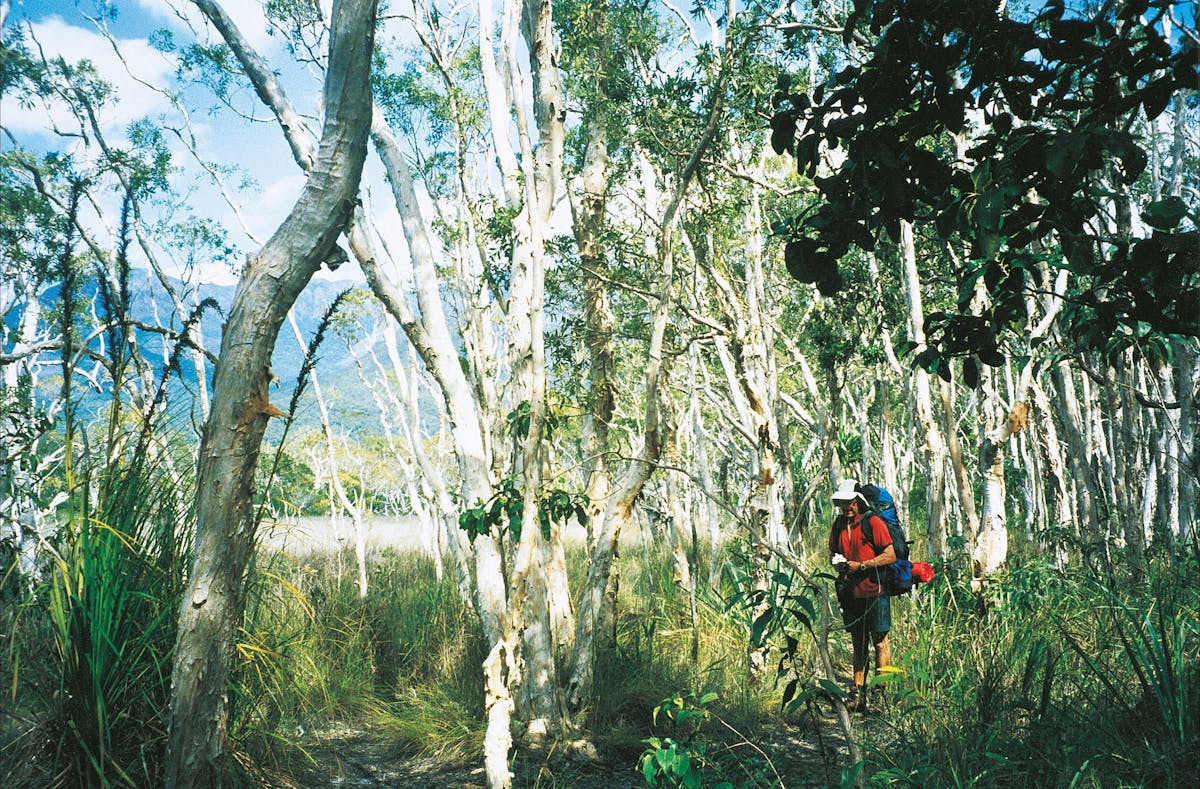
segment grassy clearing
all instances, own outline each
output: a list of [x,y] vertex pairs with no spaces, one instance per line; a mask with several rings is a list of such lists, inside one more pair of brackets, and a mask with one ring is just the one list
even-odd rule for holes
[[[602,639],[587,733],[616,770],[635,771],[650,736],[688,753],[705,785],[796,786],[863,783],[933,786],[1185,786],[1200,767],[1200,587],[1195,566],[1157,564],[1141,586],[1115,575],[1055,571],[1037,560],[1017,561],[979,597],[950,572],[895,606],[894,659],[901,671],[886,678],[888,704],[881,715],[857,722],[855,733],[868,757],[857,769],[847,769],[823,695],[785,713],[774,675],[751,681],[745,659],[749,625],[744,608],[728,605],[734,586],[699,592],[696,656],[689,597],[671,581],[670,555],[650,549],[622,558],[618,616]],[[344,556],[315,554],[300,557],[264,551],[252,575],[245,628],[239,638],[229,730],[239,744],[248,782],[279,782],[313,767],[314,732],[343,731],[388,745],[381,758],[452,765],[476,763],[483,737],[480,674],[484,651],[476,623],[450,579],[437,580],[431,563],[419,555],[389,551],[372,558],[369,596],[361,600]],[[104,507],[78,513],[59,545],[60,560],[42,586],[22,595],[6,586],[3,615],[11,637],[0,659],[7,681],[0,776],[5,786],[140,786],[158,783],[166,704],[179,562],[168,538],[188,518],[149,488],[134,486],[117,510],[143,514],[123,521]],[[816,666],[811,636],[799,628],[774,634],[800,640],[799,666]],[[841,669],[849,669],[848,639],[836,631],[831,646]],[[798,740],[820,743],[800,756]],[[570,773],[550,785],[570,786]]]

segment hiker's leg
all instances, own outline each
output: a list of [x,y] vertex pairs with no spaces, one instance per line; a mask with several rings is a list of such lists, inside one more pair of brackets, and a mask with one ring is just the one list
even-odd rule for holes
[[[887,633],[874,632],[871,637],[873,642],[875,655],[875,672],[877,676],[886,667],[891,666],[891,654],[889,638]],[[864,696],[864,706],[869,705],[871,710],[879,711],[885,709],[886,699],[886,684],[877,684],[870,690],[869,701]]]
[[871,636],[868,627],[860,626],[852,629],[853,659],[853,689],[850,695],[850,704],[852,711],[862,712],[866,710],[867,703],[866,672],[869,656],[869,647]]
[[872,609],[869,619],[871,627],[871,635],[875,650],[875,670],[878,674],[881,669],[892,664],[890,645],[888,638],[888,634],[891,628],[891,619],[890,600],[887,596],[872,600]]
[[[875,671],[877,675],[886,667],[891,665],[891,657],[890,642],[888,636],[891,626],[890,598],[885,597],[873,599],[869,619],[871,630],[871,640],[874,647]],[[884,706],[884,685],[880,684],[875,686],[872,690],[869,705],[872,709],[881,710]]]
[[868,633],[865,627],[852,629],[853,661],[853,676],[855,688],[861,689],[865,684],[865,676],[868,659]]
[[875,652],[875,663],[876,673],[878,673],[884,668],[892,665],[890,644],[888,636],[888,633],[873,633],[873,637]]
[[853,655],[852,659],[853,685],[852,697],[856,696],[865,683],[865,673],[868,660],[868,652],[870,636],[870,623],[866,617],[868,611],[865,602],[850,595],[838,597],[842,607],[843,622],[851,638]]

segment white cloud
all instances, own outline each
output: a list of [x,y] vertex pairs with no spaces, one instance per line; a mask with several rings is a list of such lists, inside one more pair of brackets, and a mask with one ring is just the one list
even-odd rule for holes
[[[221,6],[254,48],[265,57],[274,50],[282,51],[280,39],[269,34],[269,26],[261,3],[244,0],[225,0]],[[136,0],[139,6],[175,30],[191,29],[197,31],[209,29],[215,41],[219,37],[207,23],[202,13],[190,2],[174,2],[170,0]]]
[[293,208],[301,193],[307,180],[307,175],[296,167],[295,172],[284,176],[264,185],[260,194],[253,200],[248,212],[248,221],[256,235],[264,242],[271,236]]
[[[170,58],[150,47],[146,41],[137,39],[116,40],[117,52],[109,41],[94,30],[70,24],[55,15],[32,23],[31,28],[36,44],[48,60],[61,57],[71,65],[90,60],[101,78],[113,86],[115,98],[99,109],[98,120],[105,135],[123,130],[130,121],[167,110],[170,102],[149,85],[168,85],[175,66]],[[6,94],[1,111],[4,126],[15,134],[34,134],[47,132],[55,125],[65,131],[74,131],[76,124],[66,105],[59,101],[31,107],[22,107]]]

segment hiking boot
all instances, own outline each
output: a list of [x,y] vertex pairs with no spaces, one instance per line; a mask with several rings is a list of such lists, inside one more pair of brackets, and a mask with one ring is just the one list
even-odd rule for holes
[[867,698],[867,694],[864,689],[856,688],[850,691],[845,701],[846,706],[849,711],[853,713],[865,713],[868,707]]

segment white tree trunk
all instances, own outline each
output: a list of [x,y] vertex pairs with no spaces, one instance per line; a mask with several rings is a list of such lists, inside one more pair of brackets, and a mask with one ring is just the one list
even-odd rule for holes
[[[365,526],[361,510],[350,498],[342,482],[336,443],[327,407],[314,366],[309,372],[310,387],[318,407],[318,413],[326,446],[326,460],[328,464],[331,490],[337,503],[350,517],[353,533],[357,572],[357,584],[360,599],[365,600],[368,592],[368,580],[366,560],[366,539]],[[289,310],[287,319],[302,353],[307,357],[308,349],[293,313]]]
[[1066,549],[1067,543],[1062,537],[1061,530],[1070,528],[1074,521],[1071,508],[1072,500],[1067,475],[1067,465],[1062,452],[1063,447],[1055,423],[1053,410],[1048,396],[1040,384],[1035,380],[1032,386],[1034,408],[1032,412],[1031,422],[1042,439],[1036,443],[1045,454],[1046,464],[1046,480],[1038,482],[1047,484],[1049,497],[1046,513],[1050,520],[1051,533],[1041,535],[1041,544],[1053,554],[1055,567],[1064,569],[1070,560]]
[[983,479],[982,510],[979,529],[971,546],[972,573],[973,583],[978,584],[993,575],[1006,562],[1008,545],[1005,507],[1006,491],[1004,468],[1004,446],[1008,437],[1006,412],[997,390],[995,369],[985,367],[979,375],[979,385],[983,395],[982,406],[985,422],[985,436],[982,441],[980,453],[980,469]]
[[1171,492],[1172,510],[1168,521],[1171,532],[1182,542],[1196,539],[1200,514],[1197,510],[1198,480],[1200,476],[1200,453],[1197,446],[1195,393],[1200,382],[1198,378],[1197,350],[1195,342],[1176,337],[1171,343],[1176,365],[1175,391],[1178,408],[1177,426],[1172,432],[1178,436],[1177,448],[1172,457]]
[[[946,467],[948,448],[939,423],[935,415],[929,373],[917,366],[913,372],[914,407],[924,440],[922,445],[926,471],[926,495],[927,529],[930,556],[942,559],[947,558],[949,529],[947,503],[949,488]],[[908,324],[910,336],[915,346],[913,353],[918,354],[925,350],[923,301],[916,259],[916,247],[911,223],[902,221],[900,231],[900,250],[904,268],[904,282],[908,305]]]

